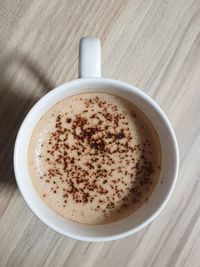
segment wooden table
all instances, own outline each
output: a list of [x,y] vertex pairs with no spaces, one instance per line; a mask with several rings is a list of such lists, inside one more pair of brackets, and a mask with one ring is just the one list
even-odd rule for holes
[[[103,266],[172,267],[176,266],[199,267],[200,263],[200,106],[200,0],[194,0],[98,0],[94,1],[90,0],[39,0],[35,1],[21,0],[8,1],[0,0],[0,159],[0,266],[26,266],[63,266],[76,267]],[[96,36],[102,40],[102,64],[103,76],[126,81],[144,90],[158,102],[167,114],[176,132],[180,149],[180,169],[178,182],[175,191],[166,208],[152,224],[134,235],[119,241],[104,243],[87,243],[66,238],[49,229],[35,217],[23,200],[17,188],[12,165],[13,146],[18,128],[25,115],[34,103],[49,90],[67,81],[77,78],[77,64],[79,39],[83,36]]]

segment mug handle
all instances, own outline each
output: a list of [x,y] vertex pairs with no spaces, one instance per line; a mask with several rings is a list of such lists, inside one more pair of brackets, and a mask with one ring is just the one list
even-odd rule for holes
[[101,76],[101,44],[99,39],[98,38],[88,37],[83,37],[85,38],[81,38],[79,45],[79,78],[100,78]]

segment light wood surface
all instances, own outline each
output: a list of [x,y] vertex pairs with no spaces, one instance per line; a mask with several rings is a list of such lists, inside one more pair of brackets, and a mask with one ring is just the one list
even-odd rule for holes
[[[177,266],[200,267],[200,102],[200,0],[100,0],[96,1],[88,0],[33,0],[15,0],[11,1],[1,0],[0,5],[0,217],[0,266],[33,267],[38,266],[100,267],[104,266],[171,267]],[[173,125],[178,139],[180,151],[180,168],[179,177],[175,191],[166,208],[152,224],[134,235],[118,241],[103,243],[93,243],[81,242],[66,238],[49,229],[35,217],[23,200],[17,188],[13,172],[12,161],[13,146],[18,128],[25,115],[34,103],[49,90],[69,80],[77,78],[78,45],[80,37],[89,35],[99,37],[102,43],[102,76],[123,80],[139,87],[155,99],[165,111]]]

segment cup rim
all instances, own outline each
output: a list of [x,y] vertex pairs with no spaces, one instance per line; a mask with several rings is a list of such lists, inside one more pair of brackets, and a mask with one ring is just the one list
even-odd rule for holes
[[[14,147],[13,161],[14,167],[14,171],[17,184],[20,192],[23,198],[27,205],[36,216],[44,223],[49,227],[55,231],[63,235],[77,240],[84,241],[93,242],[110,241],[115,240],[126,237],[140,230],[146,226],[154,220],[160,213],[164,209],[174,190],[177,179],[179,166],[179,153],[177,140],[173,129],[165,113],[155,101],[148,95],[141,90],[134,86],[128,83],[114,79],[100,78],[81,78],[83,79],[78,79],[67,82],[55,88],[46,94],[34,104],[27,114],[22,122],[17,135]],[[24,196],[24,189],[19,177],[17,162],[17,158],[18,154],[19,144],[21,133],[26,122],[30,120],[32,113],[36,106],[41,105],[41,101],[44,101],[44,98],[51,94],[55,94],[59,90],[68,90],[64,87],[74,84],[72,83],[84,83],[82,82],[88,83],[92,82],[99,83],[103,82],[112,84],[117,86],[126,87],[134,91],[134,93],[142,97],[154,107],[160,114],[170,133],[174,149],[175,156],[175,160],[174,164],[175,168],[172,185],[168,191],[164,200],[159,206],[159,208],[147,219],[142,223],[136,227],[132,228],[127,231],[121,233],[108,236],[96,237],[82,236],[67,232],[60,229],[44,216],[34,205],[31,201]],[[62,97],[65,98],[65,96]]]

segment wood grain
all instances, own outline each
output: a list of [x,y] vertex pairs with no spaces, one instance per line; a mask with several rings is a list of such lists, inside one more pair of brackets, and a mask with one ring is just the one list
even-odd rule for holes
[[[194,0],[86,0],[42,0],[35,1],[21,0],[8,1],[0,0],[0,158],[0,266],[32,266],[57,266],[84,267],[97,266],[178,267],[200,267],[200,206],[199,202],[200,188],[200,73],[200,0]],[[61,236],[48,228],[35,217],[23,201],[16,186],[12,164],[13,145],[18,128],[28,110],[39,98],[54,87],[77,77],[78,42],[81,37],[90,35],[100,37],[102,44],[102,58],[103,76],[126,81],[139,87],[155,99],[166,112],[174,127],[180,147],[180,170],[178,182],[174,193],[168,205],[156,221],[136,234],[125,239],[106,243],[91,243],[75,241]]]

